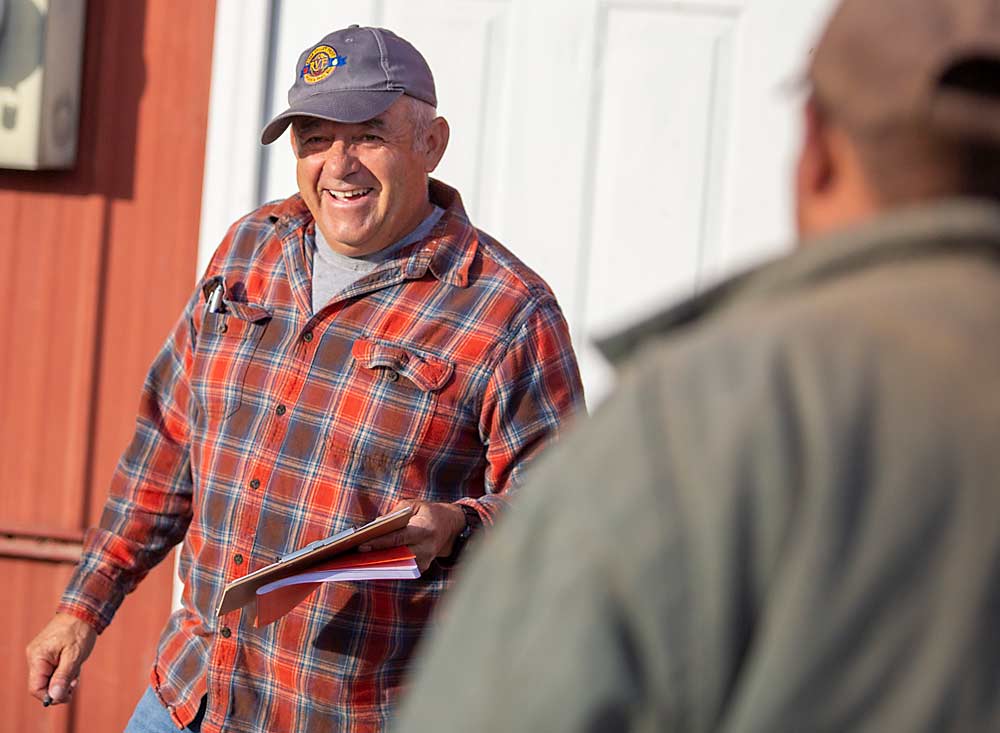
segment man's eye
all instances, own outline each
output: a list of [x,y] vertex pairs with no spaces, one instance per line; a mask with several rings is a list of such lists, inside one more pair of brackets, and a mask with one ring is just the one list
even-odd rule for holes
[[360,142],[380,142],[383,140],[380,136],[373,134],[364,134],[359,137]]
[[329,137],[321,135],[308,135],[299,138],[299,145],[302,150],[315,151],[323,149],[327,147],[331,144]]

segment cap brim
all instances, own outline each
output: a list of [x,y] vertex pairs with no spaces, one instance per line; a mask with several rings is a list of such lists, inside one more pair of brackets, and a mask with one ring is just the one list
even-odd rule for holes
[[314,94],[304,99],[275,117],[265,127],[261,135],[262,144],[267,145],[279,138],[295,117],[310,117],[345,123],[359,123],[375,118],[389,107],[405,93],[399,90],[378,91],[350,90]]

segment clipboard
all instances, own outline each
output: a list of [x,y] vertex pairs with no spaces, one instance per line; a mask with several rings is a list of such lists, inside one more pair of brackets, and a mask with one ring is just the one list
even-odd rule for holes
[[217,616],[239,609],[255,600],[257,589],[266,584],[303,571],[323,561],[353,549],[366,542],[405,527],[413,513],[413,508],[408,506],[378,518],[360,527],[349,529],[312,543],[283,557],[276,562],[259,569],[226,585],[217,608]]

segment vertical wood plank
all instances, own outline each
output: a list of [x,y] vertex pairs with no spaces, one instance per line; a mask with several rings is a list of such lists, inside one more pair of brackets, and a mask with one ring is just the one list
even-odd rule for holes
[[98,292],[94,285],[99,276],[105,207],[99,197],[87,195],[73,196],[10,189],[0,180],[0,282],[5,317],[0,320],[0,339],[7,353],[0,361],[0,459],[0,485],[4,485],[3,513],[5,522],[69,529],[78,528],[82,522],[80,492],[86,472]]
[[[112,199],[109,214],[104,294],[100,319],[103,336],[98,348],[98,379],[95,386],[94,435],[87,514],[89,524],[98,522],[116,461],[132,434],[138,398],[148,367],[176,320],[195,283],[205,139],[207,123],[215,3],[202,0],[148,0],[142,13],[131,4],[115,3],[118,26],[115,47],[127,46],[137,38],[143,39],[135,60],[117,64],[114,85],[142,85],[143,92],[136,110],[131,187],[134,195]],[[121,730],[148,681],[159,635],[168,615],[172,598],[173,562],[169,557],[126,599],[118,616],[99,641],[76,703],[76,731]]]
[[[104,335],[98,353],[99,373],[95,404],[95,440],[91,478],[93,489],[88,508],[89,524],[98,521],[115,463],[132,435],[140,390],[151,361],[160,348],[195,285],[200,203],[209,92],[214,3],[185,0],[183,13],[176,2],[152,0],[146,6],[140,64],[120,64],[117,73],[126,77],[109,80],[109,84],[130,84],[128,73],[142,75],[144,89],[137,112],[132,197],[113,199],[109,213],[107,262],[101,323]],[[115,44],[126,42],[136,31],[122,28]],[[127,133],[111,128],[110,135]],[[119,8],[117,18],[129,15]]]

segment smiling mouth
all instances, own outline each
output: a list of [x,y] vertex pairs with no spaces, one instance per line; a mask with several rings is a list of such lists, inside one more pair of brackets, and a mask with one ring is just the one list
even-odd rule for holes
[[370,194],[373,190],[373,188],[361,188],[348,191],[336,191],[329,189],[324,190],[337,201],[342,202],[346,202],[355,201],[363,198]]

